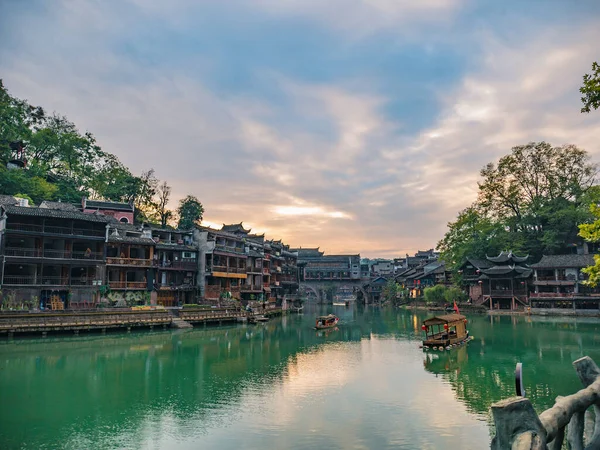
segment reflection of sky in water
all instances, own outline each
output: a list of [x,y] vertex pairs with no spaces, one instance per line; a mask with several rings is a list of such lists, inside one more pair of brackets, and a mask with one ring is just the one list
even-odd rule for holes
[[[377,449],[381,448],[434,449],[442,448],[455,449],[483,448],[489,445],[489,433],[486,423],[469,414],[461,403],[457,403],[450,386],[423,371],[423,355],[414,344],[393,340],[380,340],[375,338],[357,343],[332,343],[313,351],[297,355],[288,364],[282,381],[272,386],[254,389],[249,385],[240,400],[240,404],[217,412],[223,422],[218,427],[206,429],[200,441],[192,435],[182,440],[164,434],[157,444],[159,448],[196,448],[201,441],[203,448],[237,449],[243,439],[243,448],[288,448],[301,449],[318,448]],[[155,436],[146,438],[145,445],[151,446]]]
[[489,405],[514,394],[514,362],[524,362],[526,390],[538,412],[552,405],[556,395],[568,395],[581,387],[570,362],[586,354],[600,362],[600,321],[478,316],[469,317],[469,330],[475,338],[469,345],[447,352],[425,353],[417,347],[422,336],[420,325],[426,314],[374,309],[359,310],[341,307],[334,311],[342,317],[338,330],[323,334],[312,329],[316,312],[274,320],[266,324],[168,333],[117,334],[104,337],[90,337],[0,341],[0,444],[0,448],[112,448],[221,449],[406,448],[457,449],[489,447]]

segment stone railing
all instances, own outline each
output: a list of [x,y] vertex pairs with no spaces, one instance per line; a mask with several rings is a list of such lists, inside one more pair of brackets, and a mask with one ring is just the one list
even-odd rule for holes
[[[548,450],[561,450],[565,437],[570,449],[600,449],[600,370],[593,360],[587,356],[577,360],[573,364],[582,383],[584,388],[576,393],[565,397],[558,396],[553,407],[537,415],[530,401],[524,397],[515,397],[495,403],[491,408],[496,430],[496,436],[492,439],[491,450],[505,449],[520,450],[531,449]],[[595,421],[586,420],[591,413],[588,409],[593,406],[595,410]],[[521,390],[519,377],[517,377],[517,391]],[[584,424],[592,424],[586,430]]]

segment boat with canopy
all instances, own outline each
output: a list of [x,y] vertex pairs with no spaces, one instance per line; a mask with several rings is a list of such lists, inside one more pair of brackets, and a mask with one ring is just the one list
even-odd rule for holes
[[456,346],[466,343],[472,339],[466,327],[467,321],[465,316],[458,314],[448,314],[433,317],[428,319],[423,322],[422,329],[425,333],[425,338],[423,341],[423,348],[426,350],[430,349],[437,350],[451,349]]

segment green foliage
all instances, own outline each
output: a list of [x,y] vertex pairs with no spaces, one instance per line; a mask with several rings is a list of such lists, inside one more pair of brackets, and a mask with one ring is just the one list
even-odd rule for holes
[[178,228],[183,229],[191,229],[194,225],[198,225],[201,223],[204,211],[203,205],[200,202],[195,196],[189,195],[180,201],[177,213],[179,217]]
[[384,300],[390,302],[395,303],[398,295],[400,291],[400,286],[396,283],[394,279],[390,279],[383,288],[381,294]]
[[18,193],[13,196],[17,198],[22,198],[28,200],[30,206],[34,206],[35,204],[35,202],[26,194]]
[[596,62],[592,62],[592,74],[585,74],[583,78],[583,84],[579,91],[584,95],[580,99],[584,105],[581,110],[582,113],[589,113],[593,109],[598,109],[600,106],[600,65]]
[[[600,242],[600,207],[596,202],[590,206],[591,212],[596,219],[596,220],[590,223],[582,224],[579,227],[579,235],[587,241],[590,242]],[[595,265],[582,269],[582,272],[588,275],[588,279],[584,283],[595,288],[600,281],[600,255],[594,255]]]
[[[103,151],[97,144],[95,137],[89,132],[80,132],[75,125],[66,118],[57,114],[48,114],[40,107],[32,106],[26,101],[11,96],[0,80],[0,193],[11,195],[18,193],[27,195],[36,203],[46,200],[59,200],[71,203],[79,203],[82,196],[113,201],[132,202],[136,205],[136,221],[148,221],[153,212],[155,221],[164,222],[170,217],[165,203],[161,214],[155,215],[161,199],[155,200],[159,185],[153,169],[143,172],[141,176],[135,176],[113,155]],[[9,146],[14,142],[22,142],[24,146],[24,157],[28,162],[25,170],[8,170],[5,163],[16,156]],[[161,198],[167,202],[170,191]]]
[[577,225],[589,221],[590,217],[588,206],[591,200],[599,197],[597,188],[593,186],[596,179],[597,166],[591,163],[587,152],[572,145],[553,147],[546,142],[532,143],[515,147],[509,155],[504,156],[495,164],[491,163],[482,169],[477,202],[460,212],[456,221],[448,224],[448,231],[438,245],[445,263],[455,272],[468,256],[480,258],[507,250],[530,255],[533,261],[538,260],[544,254],[554,254],[562,252],[576,239],[578,230]]
[[444,293],[444,298],[447,303],[452,303],[455,301],[458,303],[466,300],[468,296],[460,289],[456,287],[446,287]]
[[432,287],[425,288],[424,293],[424,299],[427,304],[439,304],[445,302],[446,287],[442,285],[436,285]]

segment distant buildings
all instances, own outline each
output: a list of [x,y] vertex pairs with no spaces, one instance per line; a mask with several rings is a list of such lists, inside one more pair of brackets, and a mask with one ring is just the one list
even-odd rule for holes
[[341,255],[326,255],[317,248],[299,248],[294,250],[298,256],[298,262],[303,268],[303,272],[301,276],[302,281],[323,281],[327,280],[334,281],[352,281],[361,279],[361,260],[359,254]]
[[172,306],[199,302],[219,304],[229,300],[256,301],[274,305],[297,295],[299,276],[296,253],[281,241],[265,240],[263,235],[253,235],[240,224],[224,225],[221,231],[201,226],[189,231],[133,223],[134,209],[131,204],[91,201],[84,198],[80,207],[60,202],[43,202],[38,208],[11,196],[0,196],[0,285],[3,297],[9,296],[13,304],[32,302],[43,309],[94,308],[104,303],[119,306],[130,306],[136,304],[153,304]]

